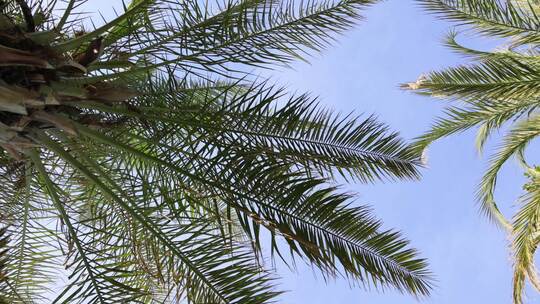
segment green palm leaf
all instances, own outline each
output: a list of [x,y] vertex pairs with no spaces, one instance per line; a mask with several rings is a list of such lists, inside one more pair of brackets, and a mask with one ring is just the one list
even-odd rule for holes
[[510,37],[517,44],[521,44],[538,43],[540,36],[538,32],[538,26],[540,23],[539,15],[527,13],[532,2],[526,0],[527,4],[514,3],[514,1],[482,0],[420,0],[421,5],[426,9],[438,15],[443,19],[450,20],[462,25],[468,25],[473,27],[480,33],[487,36]]

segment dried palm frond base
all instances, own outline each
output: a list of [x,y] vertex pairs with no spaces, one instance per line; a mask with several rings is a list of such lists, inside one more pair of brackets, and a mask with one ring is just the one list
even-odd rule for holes
[[0,15],[0,144],[14,159],[21,160],[23,150],[38,145],[27,136],[38,129],[58,128],[72,135],[77,135],[72,122],[77,122],[86,125],[104,127],[115,122],[101,115],[87,113],[69,104],[87,101],[109,104],[126,102],[136,95],[135,91],[124,86],[114,85],[109,82],[98,82],[83,85],[68,80],[80,78],[88,73],[87,67],[102,55],[101,37],[96,38],[86,45],[69,52],[59,52],[51,47],[49,37],[51,32],[37,33],[29,30],[27,24],[18,24],[6,15]]

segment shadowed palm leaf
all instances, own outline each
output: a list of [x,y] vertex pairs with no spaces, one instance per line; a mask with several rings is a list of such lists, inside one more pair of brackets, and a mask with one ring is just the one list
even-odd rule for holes
[[[131,2],[122,14],[88,32],[83,29],[88,25],[78,12],[83,1],[69,1],[56,11],[54,3],[3,1],[0,18],[0,128],[2,195],[0,201],[2,223],[9,227],[10,239],[1,289],[2,296],[12,303],[40,302],[40,296],[56,303],[172,303],[185,300],[191,303],[264,303],[276,301],[275,276],[264,268],[265,246],[287,261],[283,248],[321,270],[328,278],[343,274],[355,284],[385,288],[390,286],[417,296],[428,295],[432,285],[426,264],[397,232],[383,229],[367,207],[351,207],[351,197],[333,185],[336,174],[362,182],[390,179],[417,179],[420,159],[401,139],[372,117],[337,116],[317,105],[317,100],[306,95],[293,96],[265,82],[252,82],[248,68],[289,63],[325,46],[360,17],[359,12],[375,1],[355,0],[293,3],[284,1],[232,1],[215,6],[188,0],[177,3],[161,0],[140,0]],[[60,293],[47,288],[62,275],[69,279]]]
[[[490,165],[482,180],[477,193],[483,213],[506,229],[512,236],[512,248],[514,255],[514,303],[522,303],[522,296],[527,276],[535,288],[540,290],[540,281],[537,277],[533,258],[539,241],[538,232],[540,203],[538,193],[537,169],[529,167],[526,162],[524,152],[529,142],[540,134],[540,117],[538,113],[540,90],[540,64],[538,49],[540,45],[540,22],[538,1],[456,0],[420,0],[422,6],[442,17],[472,28],[481,35],[501,40],[505,45],[492,52],[475,50],[462,45],[456,40],[457,32],[451,32],[445,42],[450,48],[473,59],[474,63],[430,73],[419,78],[417,82],[404,85],[404,87],[422,94],[459,101],[446,108],[446,116],[438,119],[430,131],[418,138],[415,146],[417,151],[423,150],[434,141],[446,136],[467,130],[474,127],[479,127],[477,138],[478,149],[482,151],[491,134],[509,126],[509,130],[504,136],[502,144],[490,160]],[[506,219],[495,202],[494,192],[498,174],[501,168],[510,158],[516,156],[532,181],[525,188],[527,193],[523,196],[521,208],[511,221]]]

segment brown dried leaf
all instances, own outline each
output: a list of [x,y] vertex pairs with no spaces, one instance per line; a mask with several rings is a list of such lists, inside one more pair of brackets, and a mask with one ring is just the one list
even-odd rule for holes
[[38,57],[31,53],[19,50],[6,47],[0,45],[0,66],[28,66],[48,69],[52,69],[53,67],[50,63],[43,59]]
[[51,124],[56,127],[72,135],[78,135],[75,127],[70,119],[59,115],[48,113],[44,111],[37,111],[32,114],[31,119],[42,122]]

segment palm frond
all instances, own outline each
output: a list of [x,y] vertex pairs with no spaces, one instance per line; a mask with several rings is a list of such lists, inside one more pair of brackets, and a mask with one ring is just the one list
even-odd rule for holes
[[494,196],[494,192],[498,174],[501,168],[510,157],[514,156],[523,150],[527,146],[530,141],[540,134],[539,123],[540,117],[537,115],[529,119],[523,121],[513,128],[505,138],[500,150],[494,155],[490,162],[490,166],[482,179],[478,194],[479,200],[481,201],[483,209],[488,216],[498,218],[494,214],[500,213],[495,205]]
[[[367,283],[366,274],[377,284],[391,284],[400,289],[421,295],[427,293],[430,285],[429,273],[424,271],[425,261],[415,258],[413,251],[403,249],[406,244],[397,234],[391,232],[370,234],[369,231],[378,230],[379,223],[362,220],[368,216],[360,210],[348,209],[343,206],[346,196],[332,194],[332,189],[313,191],[325,181],[304,177],[294,172],[286,174],[287,166],[254,160],[227,162],[220,157],[236,157],[230,150],[223,151],[226,155],[219,155],[210,160],[193,165],[193,160],[178,159],[173,161],[173,156],[146,142],[138,148],[122,142],[120,138],[111,138],[82,126],[77,126],[80,134],[113,148],[123,159],[128,157],[120,153],[129,154],[138,166],[157,166],[156,170],[161,178],[173,174],[169,179],[178,174],[196,183],[214,195],[218,195],[233,209],[243,214],[238,217],[251,220],[251,225],[261,226],[260,220],[269,221],[265,227],[274,230],[280,230],[280,234],[299,240],[299,244],[308,260],[323,269],[333,268],[337,258],[349,274]],[[255,241],[259,238],[251,232],[250,224],[242,223],[246,231]],[[358,222],[358,227],[352,230],[351,222]]]
[[423,151],[428,145],[441,138],[470,129],[474,127],[480,127],[477,136],[477,147],[481,152],[490,134],[500,129],[506,122],[514,120],[525,119],[538,108],[539,104],[535,100],[487,101],[483,100],[477,101],[467,107],[448,107],[446,110],[446,117],[440,118],[435,122],[430,131],[417,138],[413,146],[416,151]]
[[503,100],[514,99],[528,99],[538,98],[540,90],[539,79],[538,62],[534,60],[525,61],[510,57],[503,57],[499,56],[498,58],[482,60],[479,64],[449,68],[445,70],[433,72],[420,78],[416,83],[411,83],[408,87],[416,90],[420,93],[429,94],[436,97],[451,98],[466,100],[491,99]]
[[527,192],[520,200],[522,205],[519,211],[514,217],[512,225],[513,227],[513,241],[512,246],[514,257],[514,277],[513,282],[514,286],[514,290],[513,294],[514,302],[519,304],[523,303],[523,295],[525,288],[526,277],[529,277],[536,288],[538,281],[536,271],[534,264],[534,256],[538,246],[538,229],[537,224],[539,220],[540,209],[539,208],[538,177],[537,168],[529,170],[531,171],[527,174],[531,181],[523,187]]
[[[42,138],[41,140],[53,151],[63,158],[67,163],[82,174],[100,190],[126,212],[132,216],[145,232],[151,235],[164,247],[161,251],[166,250],[170,252],[175,260],[174,265],[180,267],[183,280],[176,285],[187,285],[188,298],[191,302],[240,303],[260,303],[277,296],[267,284],[268,278],[255,268],[249,268],[249,259],[241,255],[229,257],[230,251],[226,246],[227,251],[211,251],[212,248],[217,249],[216,245],[223,241],[219,238],[212,240],[205,239],[201,232],[193,231],[193,235],[180,229],[179,223],[165,221],[161,223],[156,219],[152,219],[144,209],[136,206],[133,200],[126,201],[114,192],[123,190],[103,173],[99,176],[93,174],[91,170],[52,141]],[[39,174],[46,176],[46,171],[42,167]],[[198,226],[200,225],[187,225],[187,229]],[[34,162],[38,162],[36,153],[33,157]],[[179,241],[185,238],[184,242]]]
[[[106,45],[105,53],[114,54],[117,49],[128,49],[123,54],[123,61],[132,64],[131,70],[122,72],[123,76],[147,70],[149,66],[137,67],[133,65],[142,58],[154,62],[151,68],[170,67],[182,72],[198,73],[209,72],[221,73],[242,71],[238,65],[265,66],[272,64],[286,64],[295,59],[305,59],[309,50],[320,50],[333,41],[332,34],[342,32],[353,25],[355,20],[360,19],[359,11],[376,2],[372,0],[314,1],[305,2],[299,5],[293,1],[230,1],[215,14],[200,6],[200,2],[186,1],[185,8],[179,9],[180,13],[163,5],[158,0],[151,3],[152,10],[146,12],[153,28],[144,30],[140,28],[149,25],[143,21],[128,25],[133,27],[121,31],[127,33],[137,32],[137,35],[129,35],[124,39],[113,33],[109,41],[116,41]],[[103,75],[88,78],[85,82],[96,81],[119,76],[102,69]],[[135,14],[134,8],[129,8],[125,14]]]
[[19,164],[14,168],[5,168],[2,179],[4,185],[14,187],[10,190],[4,189],[3,198],[1,204],[3,212],[1,222],[7,225],[10,236],[9,249],[6,253],[5,270],[6,278],[0,283],[2,291],[2,297],[11,303],[24,303],[28,301],[45,299],[48,288],[55,278],[55,270],[60,265],[53,241],[54,232],[49,223],[54,217],[50,209],[46,204],[43,196],[39,194],[39,188],[35,183],[31,174],[29,164]]
[[470,26],[482,35],[505,37],[511,37],[516,44],[537,44],[540,40],[540,34],[537,32],[540,25],[540,20],[536,13],[528,13],[528,5],[517,5],[510,1],[488,0],[419,0],[421,5],[427,10],[435,14],[443,19],[453,21],[461,25],[465,25]]
[[80,107],[157,122],[165,127],[165,131],[151,136],[156,138],[177,136],[178,127],[188,128],[193,132],[205,134],[204,141],[208,144],[207,149],[226,147],[245,157],[262,156],[276,159],[309,169],[316,168],[318,174],[325,176],[336,169],[345,176],[353,176],[364,182],[387,178],[418,178],[417,166],[421,165],[420,157],[410,149],[398,137],[398,133],[389,133],[387,127],[375,121],[374,116],[363,119],[348,116],[340,117],[318,106],[317,101],[306,95],[284,98],[283,90],[263,85],[249,87],[229,86],[216,90],[203,87],[192,89],[188,92],[178,89],[161,94],[154,88],[147,88],[143,95],[137,99],[144,114],[122,107],[112,107],[95,103],[78,103]]

